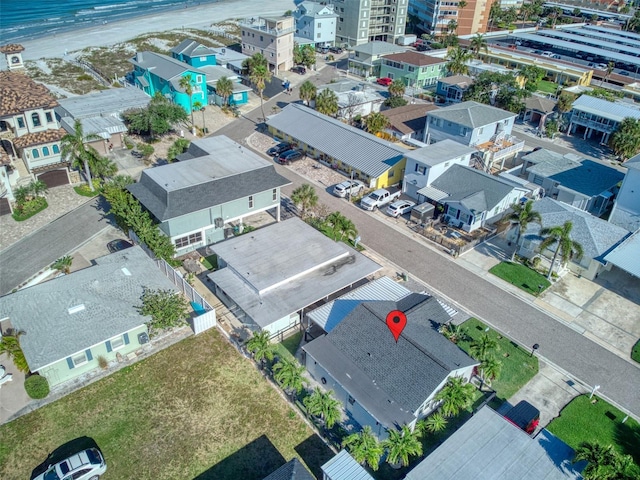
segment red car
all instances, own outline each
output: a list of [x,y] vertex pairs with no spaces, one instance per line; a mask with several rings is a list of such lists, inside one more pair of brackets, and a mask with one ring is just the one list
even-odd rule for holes
[[388,77],[377,78],[377,83],[384,86],[389,86],[393,81],[394,80]]

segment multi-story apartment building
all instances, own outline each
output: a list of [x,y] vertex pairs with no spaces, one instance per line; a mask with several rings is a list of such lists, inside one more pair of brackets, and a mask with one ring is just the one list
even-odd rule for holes
[[259,17],[244,20],[240,22],[242,46],[242,53],[251,56],[257,53],[262,53],[267,60],[269,68],[273,73],[289,71],[294,66],[293,57],[295,22],[294,17],[277,17],[271,18]]
[[[409,0],[408,13],[419,19],[418,28],[435,35],[443,35],[450,32],[459,35],[467,35],[486,32],[491,4],[491,0],[466,0],[460,7],[461,0]],[[451,32],[450,28],[453,24],[455,22],[455,31]]]
[[343,45],[355,46],[372,41],[382,41],[394,43],[398,37],[404,35],[408,9],[408,0],[334,0],[335,11],[338,15],[336,38],[336,43]]
[[337,19],[338,15],[335,13],[333,5],[322,4],[310,1],[302,1],[293,13],[296,23],[296,35],[303,38],[310,40],[316,45],[327,46],[332,45],[335,40]]

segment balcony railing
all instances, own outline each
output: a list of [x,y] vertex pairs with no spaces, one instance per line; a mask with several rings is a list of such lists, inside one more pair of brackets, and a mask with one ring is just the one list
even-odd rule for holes
[[278,29],[276,28],[269,28],[269,26],[263,23],[252,22],[240,22],[240,26],[272,35],[277,36],[295,32],[295,26],[287,28]]
[[595,129],[599,131],[609,133],[613,131],[617,128],[617,123],[616,125],[604,124],[603,123],[574,116],[571,120],[571,123],[575,123],[583,126]]

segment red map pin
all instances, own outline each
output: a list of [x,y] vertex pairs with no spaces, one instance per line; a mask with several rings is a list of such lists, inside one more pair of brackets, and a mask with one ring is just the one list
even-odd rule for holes
[[392,310],[386,317],[386,323],[389,329],[397,342],[399,337],[406,325],[407,321],[406,315],[402,311],[396,310]]

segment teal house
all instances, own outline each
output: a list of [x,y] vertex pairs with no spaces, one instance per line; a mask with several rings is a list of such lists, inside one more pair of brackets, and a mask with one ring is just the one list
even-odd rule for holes
[[0,316],[3,320],[2,331],[7,328],[4,323],[10,323],[13,329],[25,332],[20,338],[20,344],[30,370],[46,378],[52,387],[63,384],[101,369],[101,364],[114,365],[127,358],[135,358],[136,353],[148,347],[149,335],[147,324],[151,317],[141,315],[136,307],[141,304],[141,297],[145,289],[177,290],[173,285],[138,245],[110,255],[98,258],[92,266],[13,293],[0,298]]
[[[188,64],[168,56],[148,51],[138,52],[130,61],[134,67],[134,81],[136,86],[152,97],[158,92],[184,108],[186,112],[190,115],[192,105],[199,101],[202,105],[208,105],[208,96],[205,72]],[[192,89],[191,100],[181,83],[181,78],[190,78]]]
[[401,79],[406,86],[414,87],[420,89],[424,89],[435,88],[439,79],[447,75],[446,65],[446,60],[429,56],[415,51],[406,51],[408,52],[386,55],[382,60],[380,68],[380,78],[388,77],[394,80]]
[[253,89],[241,83],[242,77],[235,72],[227,68],[220,66],[206,66],[200,68],[206,73],[207,79],[207,86],[210,104],[215,104],[221,106],[224,102],[224,98],[218,95],[216,87],[220,78],[225,77],[232,82],[232,93],[226,100],[229,105],[242,105],[247,103],[249,99],[249,92]]
[[186,63],[196,68],[199,68],[205,66],[213,66],[217,65],[215,50],[200,43],[192,39],[186,39],[171,50],[172,57],[184,63]]
[[270,212],[276,221],[280,221],[280,203],[281,187],[292,183],[276,172],[272,162],[267,161],[248,149],[225,136],[216,136],[193,141],[186,153],[178,157],[179,162],[144,170],[139,182],[128,186],[129,190],[158,223],[161,230],[170,238],[176,249],[178,256],[220,241],[241,231],[246,218],[261,212]]

